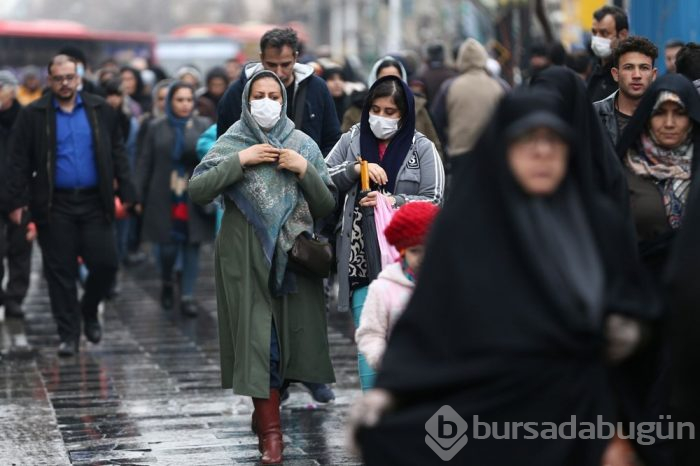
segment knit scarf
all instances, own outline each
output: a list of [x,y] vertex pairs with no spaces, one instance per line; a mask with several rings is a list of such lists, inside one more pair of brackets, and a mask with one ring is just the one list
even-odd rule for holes
[[172,107],[173,87],[171,87],[167,95],[166,114],[167,120],[174,133],[174,139],[171,154],[171,162],[172,168],[170,184],[171,192],[171,239],[176,242],[186,242],[188,238],[188,222],[189,218],[187,189],[187,183],[188,175],[185,171],[185,167],[182,161],[182,155],[184,150],[185,140],[185,129],[191,117],[191,114],[186,117],[179,117],[174,114]]
[[666,212],[670,226],[674,229],[680,228],[690,186],[691,166],[693,154],[693,145],[690,131],[683,143],[675,148],[667,149],[660,146],[651,132],[642,133],[638,151],[628,151],[626,162],[635,175],[653,179],[661,192]]
[[[270,268],[270,291],[277,297],[294,291],[294,277],[287,273],[288,252],[292,247],[297,236],[303,232],[311,233],[313,229],[313,218],[294,173],[284,170],[278,170],[276,164],[266,163],[245,168],[243,179],[226,189],[223,195],[232,200],[252,227],[262,246],[267,264]],[[243,92],[241,119],[229,128],[218,140],[194,171],[193,179],[209,170],[213,169],[230,157],[256,144],[267,143],[278,148],[293,149],[304,157],[316,170],[328,186],[332,183],[320,151],[314,141],[302,132],[295,130],[294,124],[286,115],[287,100],[286,93],[280,81],[283,98],[281,118],[273,128],[266,132],[261,129],[250,113],[248,101],[252,84],[259,75],[271,76],[279,81],[274,73],[267,71],[259,71],[248,81]]]

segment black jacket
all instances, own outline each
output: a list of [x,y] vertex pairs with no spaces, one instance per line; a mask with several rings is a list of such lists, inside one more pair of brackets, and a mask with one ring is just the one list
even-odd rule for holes
[[611,75],[612,62],[606,65],[602,65],[602,63],[598,62],[588,80],[587,85],[587,89],[590,101],[595,102],[605,99],[611,94],[618,89],[618,84]]
[[[57,146],[55,109],[52,101],[53,95],[49,93],[23,109],[17,118],[11,139],[11,150],[9,164],[8,189],[11,200],[10,209],[28,205],[35,221],[39,224],[48,222],[53,196]],[[121,129],[116,112],[99,96],[80,92],[92,132],[99,183],[99,189],[106,217],[110,222],[114,216],[114,179],[118,186],[117,194],[123,202],[133,203],[135,195]],[[24,190],[29,185],[29,191]]]
[[[8,162],[10,150],[10,139],[13,125],[17,118],[21,107],[16,98],[10,107],[4,110],[0,111],[0,176],[8,177]],[[10,199],[6,183],[3,183],[3,186],[0,186],[0,212],[9,212],[10,208]]]
[[615,114],[615,101],[618,91],[615,92],[603,100],[598,101],[593,104],[600,120],[612,140],[613,146],[617,145],[619,138],[619,131],[617,121]]
[[[313,74],[313,70],[310,66],[297,63],[295,67],[295,83],[296,88],[292,105],[294,118],[292,118],[297,128],[312,138],[319,147],[324,156],[328,154],[340,138],[341,132],[334,102],[329,92],[325,81]],[[217,137],[221,136],[230,126],[240,119],[242,93],[248,79],[263,67],[258,63],[247,65],[240,78],[229,87],[219,102],[217,109],[218,116],[217,123]],[[297,105],[304,105],[302,122],[296,121],[296,113]],[[306,87],[304,103],[299,102],[299,96],[303,87]]]

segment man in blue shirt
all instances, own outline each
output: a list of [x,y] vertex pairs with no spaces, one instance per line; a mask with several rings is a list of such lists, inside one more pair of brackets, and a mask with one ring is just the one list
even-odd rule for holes
[[[85,336],[91,343],[99,343],[102,332],[97,313],[99,304],[106,294],[117,270],[116,243],[113,229],[115,193],[128,206],[136,197],[130,178],[129,166],[116,113],[101,97],[78,91],[80,81],[75,58],[58,54],[48,65],[50,92],[21,111],[13,130],[9,166],[8,187],[13,205],[12,220],[18,222],[23,209],[29,208],[37,225],[45,275],[48,286],[52,310],[61,342],[58,350],[59,356],[71,356],[78,353],[82,321]],[[82,301],[77,299],[78,262],[80,257],[90,271]]]

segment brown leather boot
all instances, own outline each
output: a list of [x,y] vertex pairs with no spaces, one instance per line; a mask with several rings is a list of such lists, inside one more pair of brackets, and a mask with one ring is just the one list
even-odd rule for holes
[[259,440],[262,445],[261,451],[262,455],[262,464],[278,464],[282,462],[283,442],[280,421],[280,397],[279,390],[275,389],[271,389],[269,399],[253,398],[254,408],[255,406],[254,421],[255,427]]
[[[252,413],[251,420],[251,429],[254,434],[258,437],[258,449],[261,454],[262,452],[262,439],[258,434],[257,422],[257,417],[255,409],[254,409]],[[253,400],[255,400],[254,397]]]

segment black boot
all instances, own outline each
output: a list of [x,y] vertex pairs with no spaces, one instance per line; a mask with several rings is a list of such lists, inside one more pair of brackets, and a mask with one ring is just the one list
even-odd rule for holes
[[174,302],[174,291],[172,283],[164,282],[162,286],[161,295],[161,306],[163,309],[170,310],[173,308]]
[[182,314],[188,317],[197,317],[198,313],[198,309],[192,297],[182,297],[181,302],[180,308]]
[[7,318],[15,318],[20,319],[24,318],[24,313],[21,305],[16,301],[11,300],[7,300],[4,305],[5,307],[5,314]]

